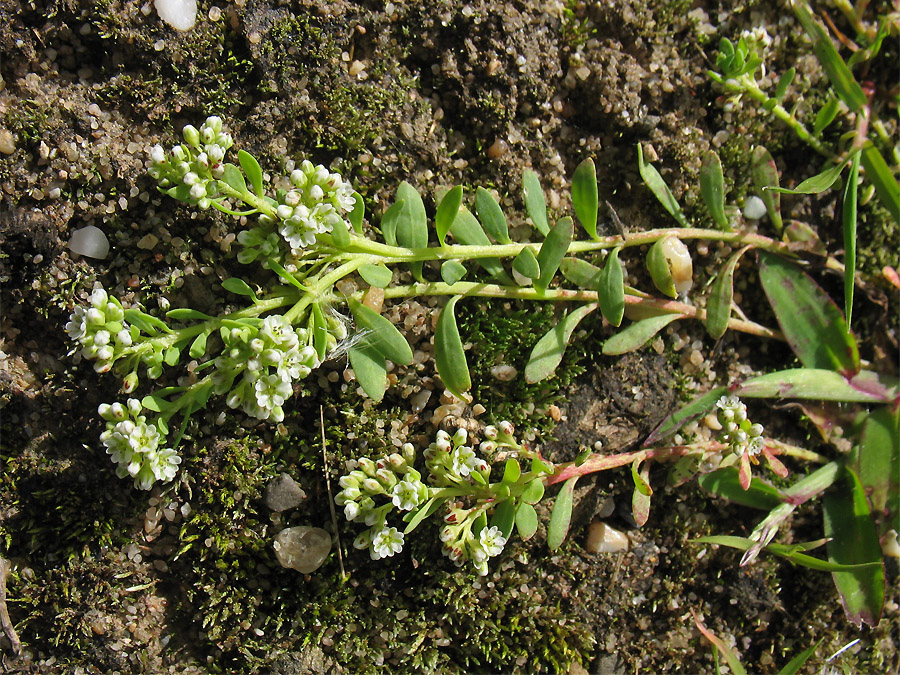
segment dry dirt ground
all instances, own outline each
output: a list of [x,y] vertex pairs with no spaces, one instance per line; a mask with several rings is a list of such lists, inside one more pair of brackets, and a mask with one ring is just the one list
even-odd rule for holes
[[[521,172],[530,167],[539,175],[553,216],[569,211],[569,176],[583,158],[595,158],[601,194],[631,232],[671,222],[639,180],[635,146],[641,142],[691,216],[703,223],[696,178],[703,153],[714,147],[723,159],[732,203],[747,195],[746,153],[757,142],[769,146],[783,175],[796,182],[818,170],[818,160],[802,143],[749,106],[725,113],[707,76],[719,38],[764,26],[774,38],[769,59],[775,71],[795,63],[806,97],[822,99],[823,77],[785,2],[439,0],[435,2],[200,0],[197,26],[182,34],[161,23],[149,1],[0,0],[0,273],[2,277],[0,553],[12,562],[6,604],[23,646],[18,659],[4,646],[2,671],[45,673],[358,673],[389,667],[392,672],[714,672],[712,651],[693,624],[690,610],[739,651],[750,672],[772,672],[820,638],[825,639],[805,672],[884,672],[897,667],[897,573],[892,569],[885,618],[873,631],[847,624],[829,576],[764,559],[740,569],[736,552],[699,547],[688,540],[710,533],[748,534],[758,514],[713,498],[693,485],[657,489],[649,522],[638,529],[630,515],[631,480],[626,469],[580,482],[570,539],[558,552],[547,551],[543,528],[530,543],[512,542],[484,579],[454,568],[439,553],[435,528],[422,528],[401,556],[376,563],[352,548],[344,554],[349,581],[342,581],[336,555],[310,576],[279,567],[270,544],[287,523],[332,527],[318,439],[319,404],[325,411],[332,472],[354,455],[381,451],[395,432],[412,439],[431,435],[439,391],[416,413],[409,402],[421,389],[434,389],[433,364],[424,362],[419,379],[372,406],[341,378],[347,362],[330,362],[293,404],[282,431],[235,414],[215,398],[188,432],[183,469],[175,483],[147,494],[118,478],[100,443],[97,405],[119,399],[118,380],[73,357],[63,325],[98,282],[125,301],[157,311],[161,301],[213,312],[224,303],[218,280],[242,272],[229,247],[241,223],[213,211],[200,213],[159,195],[144,168],[149,147],[176,142],[181,126],[221,114],[237,141],[268,169],[305,156],[342,172],[365,198],[369,213],[382,213],[402,179],[419,188],[431,210],[435,193],[456,184],[495,188],[513,227],[525,224]],[[609,327],[590,323],[552,384],[538,388],[490,380],[489,367],[504,363],[520,369],[550,315],[525,304],[471,302],[460,317],[485,415],[513,417],[520,429],[536,427],[549,457],[567,461],[599,440],[606,452],[629,450],[684,399],[734,375],[788,366],[792,355],[782,345],[730,334],[718,348],[697,323],[680,322],[640,353],[614,358],[599,355]],[[796,411],[759,405],[758,415],[784,440],[831,453]],[[831,195],[791,202],[792,216],[810,221],[833,251],[840,236]],[[586,525],[599,513],[632,538],[630,551],[600,556],[584,551]],[[303,505],[279,515],[265,506],[264,487],[285,471],[307,491]],[[105,260],[80,259],[66,248],[72,232],[88,224],[102,228],[113,246]],[[800,541],[821,537],[815,504],[797,512],[783,537]],[[749,314],[771,324],[748,266],[739,284]],[[864,340],[884,311],[860,298],[858,331]],[[699,285],[718,252],[693,250]],[[876,269],[885,263],[874,232],[862,260]],[[427,304],[407,303],[391,315],[400,321],[427,313]],[[411,340],[428,345],[427,322],[405,322]],[[853,646],[827,665],[824,659],[855,639]],[[344,545],[356,533],[341,522]],[[628,267],[639,281],[641,260]]]

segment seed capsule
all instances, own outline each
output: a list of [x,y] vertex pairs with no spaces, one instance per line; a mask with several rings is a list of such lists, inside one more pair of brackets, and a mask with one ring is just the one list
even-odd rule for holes
[[659,240],[653,245],[648,253],[646,262],[648,270],[655,285],[661,292],[675,299],[678,294],[688,291],[692,286],[692,261],[689,251],[684,243],[676,237],[669,236]]

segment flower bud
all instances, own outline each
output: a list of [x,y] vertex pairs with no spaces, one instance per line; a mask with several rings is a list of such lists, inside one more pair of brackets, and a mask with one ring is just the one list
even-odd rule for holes
[[379,468],[376,472],[376,479],[389,491],[397,482],[397,476],[391,471],[385,468]]
[[402,446],[401,450],[403,457],[408,464],[413,464],[415,460],[415,450],[414,446],[410,443],[406,443]]
[[379,494],[385,491],[382,486],[378,481],[373,478],[366,478],[361,484],[362,489],[366,491],[369,495],[375,494]]
[[693,272],[691,256],[685,244],[675,236],[668,236],[659,240],[651,247],[646,259],[646,265],[653,281],[658,290],[675,299],[678,295],[691,289],[693,283],[692,276]]
[[514,432],[514,425],[510,422],[505,420],[500,422],[499,427],[500,431],[504,434],[508,436],[512,436]]
[[122,387],[123,392],[130,393],[134,391],[137,387],[139,381],[138,376],[136,372],[132,372],[125,376]]
[[369,477],[374,477],[376,472],[377,468],[374,462],[370,459],[366,457],[360,457],[357,461],[359,468]]
[[186,142],[196,147],[200,147],[200,134],[196,127],[192,125],[187,125],[182,129],[183,136]]
[[467,440],[468,436],[467,430],[463,428],[459,428],[454,435],[452,439],[454,446],[460,446],[465,444]]
[[493,426],[494,425],[490,425],[485,427],[484,432],[485,438],[493,440],[497,438],[499,433],[497,427]]

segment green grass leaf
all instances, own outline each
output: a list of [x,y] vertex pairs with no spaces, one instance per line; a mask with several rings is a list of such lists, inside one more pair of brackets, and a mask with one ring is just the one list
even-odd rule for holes
[[506,218],[500,206],[490,192],[482,187],[477,187],[475,197],[475,208],[482,225],[487,233],[499,243],[504,244],[512,243],[508,234],[508,227]]
[[263,172],[258,162],[254,156],[243,150],[238,150],[238,159],[241,167],[249,180],[255,194],[262,197],[264,193],[263,188]]
[[898,393],[898,386],[896,378],[870,371],[862,371],[849,379],[834,370],[817,368],[800,368],[779,371],[751,378],[740,385],[735,392],[738,396],[756,398],[794,398],[833,401],[872,403],[889,403]]
[[550,228],[547,216],[547,210],[545,198],[537,175],[532,169],[525,169],[523,173],[523,186],[526,209],[533,222],[534,226],[542,235],[546,236],[549,232]]
[[639,171],[641,176],[645,184],[657,198],[663,206],[675,219],[681,227],[688,227],[687,220],[680,206],[656,168],[651,164],[645,162],[641,144],[637,144]]
[[860,156],[854,155],[845,187],[842,208],[842,224],[845,254],[844,259],[844,309],[848,332],[851,326],[856,267],[857,220],[858,183]]
[[408,342],[394,325],[387,319],[370,308],[351,298],[348,298],[348,305],[359,327],[369,332],[363,338],[360,343],[369,347],[384,357],[400,365],[408,365],[412,363],[413,354]]
[[707,331],[712,338],[719,339],[725,334],[731,314],[733,298],[733,278],[736,266],[743,254],[752,247],[748,245],[740,249],[732,255],[717,275],[710,289],[706,310],[705,324]]
[[596,305],[591,304],[582,306],[566,315],[538,341],[532,351],[524,372],[526,382],[531,383],[539,382],[552,376],[561,361],[572,334],[574,330],[583,318],[596,309]]
[[598,190],[596,172],[593,160],[589,158],[580,163],[573,174],[571,191],[573,207],[579,221],[592,239],[597,239],[598,199]]
[[730,392],[728,387],[722,386],[713,389],[706,393],[697,397],[688,404],[666,417],[647,438],[641,447],[647,447],[665,438],[674,433],[686,423],[707,414],[719,399]]
[[462,186],[455,186],[445,194],[438,206],[435,218],[435,227],[439,244],[443,246],[446,235],[449,231],[451,226],[457,215],[463,199],[463,190]]
[[708,211],[719,229],[729,232],[733,229],[725,212],[725,189],[723,172],[721,162],[718,156],[713,150],[705,155],[700,171],[700,177],[701,193]]
[[618,256],[621,246],[612,249],[606,260],[603,268],[599,276],[599,281],[596,287],[598,295],[599,306],[604,317],[610,324],[616,327],[620,326],[624,315],[625,299],[624,274]]
[[540,270],[540,277],[534,281],[534,287],[542,291],[546,289],[555,275],[566,253],[574,235],[574,224],[571,218],[564,217],[559,220],[546,237],[537,256],[537,260]]
[[818,194],[831,188],[840,178],[842,172],[847,165],[858,153],[858,151],[851,154],[839,164],[827,167],[818,174],[804,180],[795,188],[791,189],[780,187],[769,187],[768,190],[774,192],[790,194]]
[[438,373],[446,388],[456,397],[465,400],[470,400],[469,396],[465,393],[471,388],[471,380],[463,346],[459,333],[455,315],[455,305],[462,296],[453,296],[441,311],[435,331],[435,360]]
[[870,140],[863,145],[861,156],[861,160],[867,179],[874,185],[878,199],[888,211],[895,222],[900,222],[900,185],[883,157]]
[[816,644],[808,648],[790,660],[778,673],[778,675],[795,675],[800,669],[812,656],[824,640],[824,638],[820,638],[816,643]]
[[668,324],[678,319],[683,318],[681,314],[665,314],[657,316],[649,317],[633,323],[605,341],[601,352],[605,355],[618,355],[630,352],[640,348]]
[[560,547],[568,533],[573,508],[574,488],[579,476],[575,476],[566,480],[556,498],[548,525],[547,532],[547,545],[552,552]]

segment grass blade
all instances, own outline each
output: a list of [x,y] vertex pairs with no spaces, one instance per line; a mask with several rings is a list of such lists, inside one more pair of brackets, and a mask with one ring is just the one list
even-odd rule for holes
[[729,393],[729,387],[720,386],[696,398],[688,404],[665,418],[647,438],[641,447],[647,447],[661,440],[674,433],[684,424],[707,413],[721,397]]
[[851,325],[856,264],[857,222],[858,181],[860,157],[857,153],[853,158],[845,187],[842,209],[843,234],[845,254],[844,259],[844,295],[846,323],[848,332]]
[[861,160],[867,178],[874,186],[879,200],[892,216],[894,222],[900,221],[900,185],[880,153],[870,140],[863,145]]

